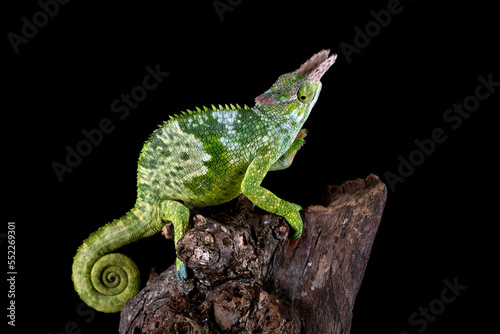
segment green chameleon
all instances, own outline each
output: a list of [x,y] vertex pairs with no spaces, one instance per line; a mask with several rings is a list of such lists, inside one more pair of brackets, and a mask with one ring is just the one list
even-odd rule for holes
[[[242,193],[260,208],[285,218],[295,231],[294,238],[300,238],[303,226],[299,211],[302,207],[281,199],[260,185],[268,171],[285,169],[291,164],[295,155],[303,144],[306,131],[302,127],[317,100],[322,86],[320,80],[323,75],[336,60],[336,55],[329,56],[329,50],[324,50],[314,55],[297,70],[280,76],[271,88],[256,98],[254,107],[232,105],[190,110],[174,116],[154,131],[143,147],[138,163],[137,200],[135,206],[125,215],[102,227],[88,237],[78,249],[72,268],[74,286],[80,296],[90,307],[103,312],[118,312],[130,298],[137,294],[139,289],[139,270],[131,259],[121,254],[109,253],[129,243],[158,233],[167,221],[173,222],[176,244],[189,228],[189,209],[198,206],[213,206],[232,200]],[[178,257],[176,261],[177,277],[187,280],[186,265]]]

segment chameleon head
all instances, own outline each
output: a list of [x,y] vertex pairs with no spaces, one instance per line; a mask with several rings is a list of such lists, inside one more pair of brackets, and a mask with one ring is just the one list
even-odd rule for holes
[[255,100],[258,107],[273,110],[290,116],[294,118],[298,125],[302,125],[307,118],[318,97],[321,90],[321,84],[320,79],[333,64],[337,58],[336,54],[329,56],[329,50],[323,50],[315,54],[295,71],[280,76],[270,89],[258,96]]

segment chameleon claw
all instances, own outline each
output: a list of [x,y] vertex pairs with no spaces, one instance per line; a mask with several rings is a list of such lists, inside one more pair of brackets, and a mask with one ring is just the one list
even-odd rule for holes
[[297,239],[301,237],[303,229],[303,223],[299,211],[302,210],[302,207],[296,204],[290,203],[288,204],[292,207],[292,211],[284,215],[285,219],[289,222],[290,226],[294,229],[294,233],[293,238]]
[[184,263],[178,259],[176,261],[176,276],[180,279],[186,281],[188,277],[187,272],[187,268],[185,264],[186,263]]

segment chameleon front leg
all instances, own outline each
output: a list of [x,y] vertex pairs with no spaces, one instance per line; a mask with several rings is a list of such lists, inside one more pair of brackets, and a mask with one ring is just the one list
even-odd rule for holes
[[[161,208],[164,220],[173,222],[174,229],[174,239],[175,247],[177,247],[177,244],[181,237],[188,231],[189,227],[189,209],[185,206],[179,202],[171,200],[167,200],[162,203]],[[183,280],[187,280],[187,269],[185,264],[177,256],[176,263],[177,277]]]
[[302,233],[303,225],[299,210],[303,209],[299,205],[291,203],[279,198],[268,190],[260,186],[260,185],[271,165],[269,159],[265,154],[261,154],[252,161],[247,170],[241,185],[241,192],[256,205],[269,212],[284,217],[295,231],[294,238],[299,238]]
[[292,163],[295,156],[299,149],[303,146],[305,142],[304,138],[306,137],[307,133],[307,129],[301,129],[297,135],[294,141],[287,151],[273,164],[271,166],[269,170],[271,171],[282,170],[288,168]]

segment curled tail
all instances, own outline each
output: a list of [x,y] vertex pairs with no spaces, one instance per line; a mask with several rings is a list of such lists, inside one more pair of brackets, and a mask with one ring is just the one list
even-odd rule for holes
[[162,227],[161,221],[157,221],[152,217],[145,220],[146,215],[136,207],[125,215],[100,228],[89,236],[79,248],[74,258],[72,270],[72,277],[75,288],[82,300],[89,306],[101,312],[112,313],[120,311],[126,302],[138,293],[140,285],[140,273],[134,262],[125,255],[115,253],[107,254],[114,250],[132,242],[157,233]]

